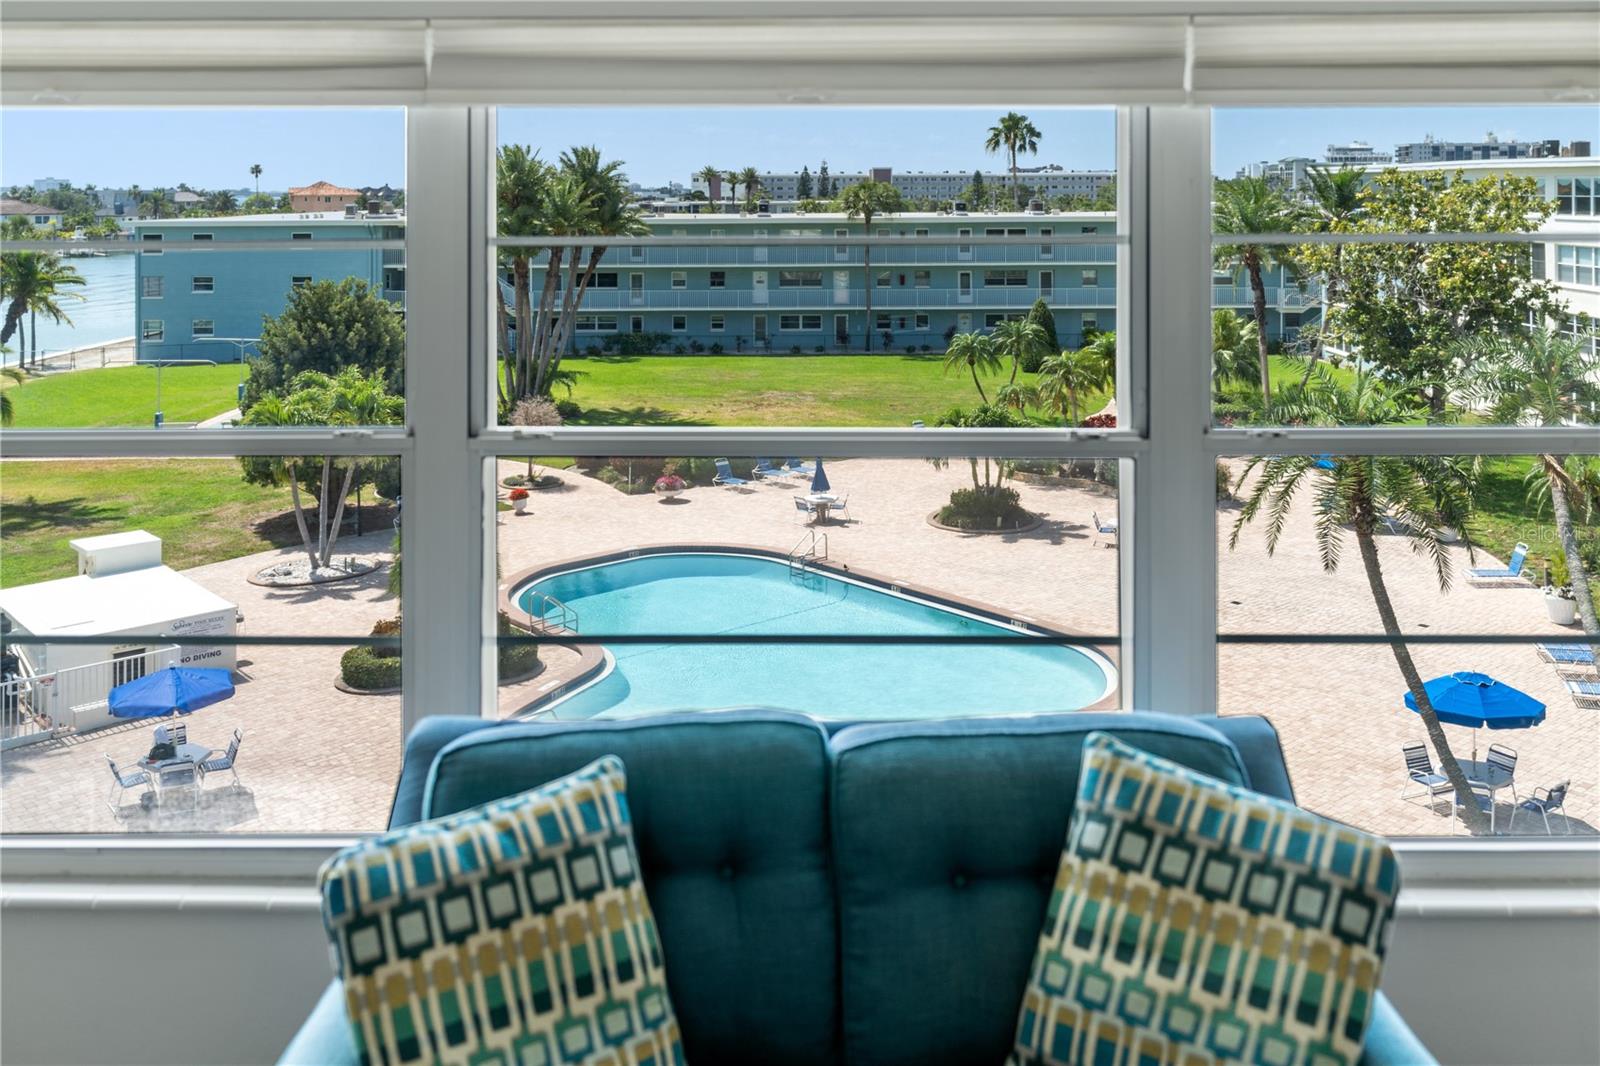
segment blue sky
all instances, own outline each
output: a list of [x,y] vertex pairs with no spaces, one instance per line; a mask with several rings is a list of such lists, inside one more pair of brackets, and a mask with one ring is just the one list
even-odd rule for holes
[[[190,184],[201,188],[250,187],[249,165],[263,164],[262,188],[279,189],[323,179],[350,185],[404,183],[404,122],[401,110],[192,110],[182,111],[7,109],[0,116],[0,183],[7,187],[50,175],[105,186]],[[887,164],[901,170],[969,170],[1002,165],[981,148],[997,109],[774,109],[732,108],[606,108],[504,109],[499,120],[501,142],[533,144],[549,159],[571,144],[592,143],[625,162],[631,179],[649,185],[685,180],[703,165],[815,170],[824,158],[835,172]],[[1265,109],[1217,111],[1214,123],[1214,169],[1226,177],[1246,162],[1298,154],[1320,159],[1327,144],[1361,138],[1381,149],[1428,134],[1451,140],[1479,139],[1490,129],[1503,139],[1600,139],[1600,108],[1569,107]],[[1037,160],[1079,169],[1107,169],[1114,164],[1114,121],[1110,110],[1026,108],[1043,135]]]

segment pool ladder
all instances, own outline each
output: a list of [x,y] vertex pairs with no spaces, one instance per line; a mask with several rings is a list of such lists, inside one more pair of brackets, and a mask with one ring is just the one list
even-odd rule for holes
[[532,593],[528,602],[529,626],[531,632],[548,632],[555,628],[560,628],[574,633],[578,632],[578,617],[577,612],[555,597],[542,593]]
[[808,562],[828,559],[828,539],[826,531],[821,533],[820,553],[818,549],[818,531],[813,529],[808,531],[787,555],[787,565],[790,576],[806,574]]

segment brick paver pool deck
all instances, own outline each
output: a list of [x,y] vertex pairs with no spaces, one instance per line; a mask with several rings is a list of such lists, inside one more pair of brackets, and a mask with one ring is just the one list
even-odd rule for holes
[[[17,833],[182,830],[300,833],[364,831],[383,827],[401,755],[400,698],[342,693],[333,686],[342,647],[242,648],[237,696],[187,718],[191,739],[221,748],[236,727],[245,730],[237,788],[222,785],[195,814],[151,814],[130,800],[118,818],[105,805],[111,781],[104,755],[132,763],[151,744],[148,722],[13,749],[0,755],[0,830]],[[1090,512],[1115,513],[1114,497],[1083,485],[1015,483],[1025,506],[1045,516],[1038,528],[1019,534],[963,535],[933,528],[925,517],[969,479],[965,463],[938,471],[920,460],[842,460],[826,464],[835,491],[849,494],[851,522],[825,527],[831,560],[994,605],[1062,631],[1096,635],[1117,633],[1117,552],[1094,542]],[[1279,729],[1300,802],[1323,813],[1393,835],[1450,833],[1453,820],[1398,798],[1404,782],[1399,745],[1424,739],[1421,724],[1400,702],[1404,687],[1387,645],[1281,645],[1221,647],[1219,704],[1224,713],[1265,713]],[[528,515],[497,512],[502,574],[509,575],[556,560],[660,543],[755,544],[786,552],[807,533],[789,500],[801,482],[690,489],[680,505],[623,493],[575,471],[561,471],[562,487],[534,494]],[[1237,552],[1225,548],[1234,510],[1219,510],[1219,629],[1224,632],[1381,632],[1354,546],[1337,574],[1322,572],[1306,507],[1294,513],[1276,556],[1267,558],[1258,528],[1247,531]],[[1482,670],[1548,703],[1547,721],[1535,729],[1481,734],[1480,746],[1503,742],[1519,751],[1518,791],[1571,778],[1573,829],[1591,833],[1600,822],[1600,713],[1575,707],[1553,670],[1527,644],[1412,646],[1425,678],[1460,669]],[[382,572],[358,581],[309,589],[265,589],[245,580],[287,549],[194,568],[188,576],[239,605],[251,634],[361,634],[396,611]],[[1398,537],[1384,537],[1379,550],[1396,608],[1407,630],[1441,633],[1525,633],[1540,639],[1571,640],[1574,632],[1547,622],[1539,592],[1530,588],[1473,588],[1461,582],[1441,596],[1430,564]],[[563,678],[579,657],[561,649],[544,649],[544,673],[500,690],[501,713],[511,713]],[[340,540],[353,551],[382,552],[390,539],[383,533]],[[1471,752],[1470,731],[1447,726],[1454,751]],[[1516,830],[1542,832],[1542,826],[1521,816]],[[501,475],[522,470],[522,462],[506,462]]]

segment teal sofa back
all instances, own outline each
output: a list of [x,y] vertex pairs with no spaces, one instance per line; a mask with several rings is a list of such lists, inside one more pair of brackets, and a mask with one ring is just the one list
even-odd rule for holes
[[[796,1066],[1000,1063],[1008,1052],[1028,968],[1073,807],[1083,736],[1099,728],[1216,777],[1293,800],[1276,735],[1265,718],[1191,719],[1149,714],[1079,714],[888,723],[832,723],[781,710],[730,710],[609,721],[500,723],[446,716],[427,719],[409,737],[391,819],[395,825],[436,817],[536,786],[613,752],[624,760],[642,870],[658,925],[689,1066]],[[336,1064],[356,1061],[334,985],[284,1054],[284,1063]],[[1385,1000],[1381,1002],[1363,1063],[1432,1062]]]

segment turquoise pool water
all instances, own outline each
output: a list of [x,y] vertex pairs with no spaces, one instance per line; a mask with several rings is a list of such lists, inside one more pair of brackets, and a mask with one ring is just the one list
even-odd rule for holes
[[1113,686],[1114,670],[1102,657],[1076,648],[1010,645],[889,645],[851,642],[849,638],[868,635],[991,635],[1016,633],[1011,627],[814,571],[792,576],[785,561],[737,554],[679,553],[642,556],[551,575],[519,590],[516,600],[525,613],[538,592],[555,597],[577,613],[579,635],[790,634],[840,636],[840,644],[622,644],[607,647],[609,671],[594,683],[561,699],[552,709],[558,718],[629,716],[670,710],[740,706],[780,706],[823,717],[907,719],[958,714],[997,714],[1078,709],[1100,700]]

